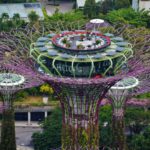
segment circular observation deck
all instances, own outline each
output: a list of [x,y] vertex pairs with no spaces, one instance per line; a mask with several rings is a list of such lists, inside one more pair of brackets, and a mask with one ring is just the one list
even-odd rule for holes
[[68,77],[87,78],[93,78],[97,76],[103,77],[113,75],[125,66],[127,60],[131,57],[133,53],[132,49],[132,45],[126,41],[120,36],[116,36],[111,33],[106,33],[102,34],[96,31],[89,32],[84,30],[80,30],[76,31],[64,31],[58,34],[52,33],[48,34],[43,37],[39,37],[36,42],[31,44],[30,50],[30,54],[37,62],[39,71],[43,72],[52,76]]

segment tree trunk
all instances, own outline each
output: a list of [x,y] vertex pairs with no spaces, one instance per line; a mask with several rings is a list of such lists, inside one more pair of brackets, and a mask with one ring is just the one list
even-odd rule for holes
[[113,149],[118,150],[127,150],[126,142],[125,131],[125,127],[124,116],[118,116],[120,117],[113,115],[112,120],[112,129],[113,133],[112,131],[113,136],[111,137],[113,137],[112,141],[112,145]]
[[[62,150],[95,150],[99,150],[99,133],[98,122],[96,125],[94,122],[88,123],[83,123],[83,125],[80,121],[80,123],[75,123],[74,126],[71,122],[71,124],[63,124],[62,133]],[[83,122],[85,122],[84,120]]]

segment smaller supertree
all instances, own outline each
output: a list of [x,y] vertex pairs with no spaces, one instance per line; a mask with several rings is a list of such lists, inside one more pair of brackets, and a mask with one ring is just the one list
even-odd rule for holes
[[108,97],[111,103],[113,111],[112,120],[113,138],[114,140],[113,145],[114,143],[113,148],[115,148],[121,150],[125,150],[126,148],[124,132],[124,110],[125,104],[131,94],[133,89],[137,86],[138,86],[139,82],[138,79],[137,79],[133,77],[129,77],[131,78],[126,78],[120,81],[113,86],[111,88],[108,93]]
[[150,85],[149,80],[150,82],[150,75],[149,77],[150,72],[149,68],[147,71],[142,74],[138,75],[140,76],[132,77],[124,78],[124,79],[118,82],[113,86],[112,86],[107,95],[108,98],[112,106],[113,111],[112,120],[113,138],[113,148],[115,148],[121,150],[126,150],[127,148],[126,144],[125,131],[125,125],[124,120],[125,108],[128,101],[132,96],[136,95],[150,91]]
[[14,65],[4,64],[0,66],[0,92],[3,104],[4,109],[2,114],[2,118],[1,137],[1,145],[0,149],[3,150],[16,150],[15,127],[14,120],[14,109],[13,104],[16,93],[24,89],[34,87],[43,84],[43,81],[39,80],[38,75],[30,68],[21,63],[19,65],[19,63]]

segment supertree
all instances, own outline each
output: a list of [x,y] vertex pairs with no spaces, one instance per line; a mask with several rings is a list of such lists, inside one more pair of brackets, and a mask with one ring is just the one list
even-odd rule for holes
[[[4,64],[0,66],[0,92],[2,99],[4,109],[2,114],[2,118],[1,137],[1,145],[0,145],[2,150],[16,150],[15,128],[14,121],[14,110],[13,103],[15,99],[15,95],[21,90],[25,90],[24,89],[33,87],[41,85],[44,82],[40,80],[39,81],[38,75],[30,68],[25,66],[25,65],[17,63],[15,66],[11,65],[4,65]],[[34,75],[34,79],[33,77]]]
[[[46,35],[43,37],[39,37],[36,43],[31,44],[30,53],[33,59],[37,61],[37,68],[43,75],[44,80],[51,84],[55,90],[60,100],[63,114],[62,143],[62,149],[72,150],[87,149],[93,150],[97,150],[99,146],[98,139],[99,136],[98,131],[98,119],[99,105],[106,94],[112,86],[120,80],[126,77],[133,77],[138,79],[142,74],[148,74],[150,70],[149,67],[141,63],[144,58],[137,59],[139,55],[134,55],[134,49],[136,46],[137,39],[129,39],[130,36],[125,34],[127,26],[119,27],[121,26],[116,26],[116,29],[112,27],[107,29],[100,29],[101,32],[105,31],[105,33],[101,34],[97,32],[91,32],[82,30],[74,31],[65,31],[55,35],[51,34]],[[147,38],[143,43],[139,42],[142,45],[138,48],[144,54],[144,48]],[[124,41],[128,39],[131,43]]]
[[142,75],[136,77],[138,78],[132,77],[124,78],[124,79],[118,82],[113,86],[111,88],[107,94],[108,99],[109,99],[112,106],[113,111],[112,120],[113,138],[113,148],[120,149],[127,149],[125,137],[125,126],[124,119],[125,109],[127,104],[132,97],[137,95],[140,94],[145,93],[150,91],[150,79],[149,72],[146,73]]
[[[131,97],[144,93],[149,92],[150,90],[150,83],[149,85],[150,78],[149,73],[145,73],[147,74],[139,74],[141,75],[137,77],[137,79],[133,77],[122,79],[124,80],[120,81],[113,86],[109,91],[107,95],[108,99],[109,99],[112,106],[113,112],[112,119],[113,139],[113,148],[120,149],[126,149],[125,131],[124,116],[126,105]],[[129,36],[129,40],[134,41],[135,45],[135,48],[142,47],[142,48],[137,51],[136,50],[134,56],[137,60],[138,58],[144,65],[145,66],[149,66],[148,62],[149,56],[149,45],[148,41],[150,40],[147,31],[143,30],[144,31],[143,34],[139,34],[141,33],[140,31],[141,29],[138,30],[134,28],[129,32],[128,30],[124,31],[125,36]],[[135,65],[140,67],[140,63],[139,65]],[[137,34],[132,34],[135,32]],[[135,36],[137,37],[135,40]],[[129,33],[131,34],[126,34]]]
[[15,36],[10,32],[9,33],[3,32],[1,32],[0,35],[1,42],[0,43],[0,55],[1,59],[0,64],[0,92],[3,106],[2,117],[1,134],[1,138],[0,149],[3,150],[16,150],[15,126],[14,119],[14,110],[13,103],[15,99],[16,94],[20,91],[29,88],[35,87],[40,85],[44,83],[39,77],[37,73],[37,72],[34,71],[32,66],[34,66],[33,62],[29,59],[25,59],[27,58],[26,48],[27,49],[28,38],[25,39],[26,43],[22,40]]
[[130,78],[125,78],[122,80],[118,82],[113,86],[112,86],[107,95],[108,95],[108,99],[110,100],[112,107],[113,111],[112,118],[113,142],[113,146],[112,147],[116,149],[122,150],[126,149],[125,134],[124,135],[125,130],[124,117],[125,106],[127,101],[130,97],[131,96],[134,89],[139,84],[139,80],[133,77],[128,77]]

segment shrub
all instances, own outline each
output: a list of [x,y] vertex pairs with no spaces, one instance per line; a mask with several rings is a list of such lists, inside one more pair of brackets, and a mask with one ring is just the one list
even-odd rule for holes
[[85,18],[82,12],[83,11],[78,11],[80,10],[76,11],[73,11],[69,12],[62,14],[64,13],[58,12],[56,13],[51,16],[49,16],[49,21],[67,21],[71,22],[83,19]]
[[28,18],[31,23],[34,23],[38,21],[39,20],[39,16],[37,15],[35,11],[31,11],[28,15]]
[[16,96],[16,100],[21,101],[19,100],[23,100],[23,98],[27,98],[28,96],[28,92],[24,91],[21,91],[17,93]]
[[140,150],[149,150],[150,146],[150,127],[147,127],[143,132],[142,134],[136,135],[133,136],[130,146],[133,148],[131,149]]
[[53,89],[49,84],[45,84],[40,87],[40,92],[44,94],[45,95],[50,95],[54,93]]
[[50,116],[44,121],[42,126],[43,128],[43,132],[41,133],[34,133],[32,137],[33,141],[34,147],[35,150],[48,150],[50,148],[57,148],[61,146],[61,137],[62,117],[61,110],[58,108],[56,109],[52,112],[51,116]]
[[139,95],[138,94],[137,98],[146,99],[150,98],[150,93],[147,93]]
[[38,87],[34,87],[26,90],[28,94],[32,96],[36,96],[40,95],[40,88]]
[[133,25],[137,27],[139,27],[143,26],[148,27],[150,23],[150,20],[149,11],[143,11],[145,10],[137,11],[137,12],[131,8],[126,8],[128,9],[122,8],[124,9],[114,10],[109,12],[105,17],[105,19],[109,21],[109,22],[114,24],[118,22],[120,22]]

